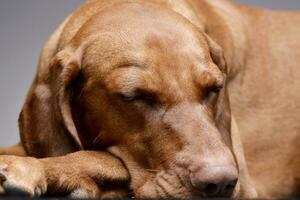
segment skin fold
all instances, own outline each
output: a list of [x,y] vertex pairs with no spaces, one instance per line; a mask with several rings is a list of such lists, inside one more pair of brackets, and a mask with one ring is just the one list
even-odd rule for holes
[[41,53],[37,72],[19,117],[21,143],[8,149],[0,149],[0,193],[39,196],[47,194],[80,198],[97,198],[134,196],[140,198],[164,198],[168,197],[185,198],[195,197],[286,198],[299,196],[300,164],[299,146],[300,94],[299,64],[300,58],[300,14],[291,12],[278,12],[250,7],[225,0],[113,0],[89,0],[68,17],[57,29],[46,43]]

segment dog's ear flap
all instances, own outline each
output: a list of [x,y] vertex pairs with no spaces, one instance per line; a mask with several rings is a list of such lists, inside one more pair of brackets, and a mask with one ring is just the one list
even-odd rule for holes
[[217,126],[219,130],[222,134],[225,141],[228,146],[232,148],[231,126],[231,112],[229,100],[229,97],[227,89],[227,83],[226,79],[223,84],[223,86],[220,92],[217,100],[216,109],[216,120]]
[[78,53],[77,54],[68,50],[64,50],[59,52],[54,59],[51,64],[50,69],[51,76],[50,77],[50,83],[52,86],[54,94],[54,97],[56,100],[55,106],[57,106],[56,110],[57,109],[63,120],[65,126],[68,131],[78,146],[82,147],[82,145],[77,132],[76,127],[73,120],[71,107],[72,91],[72,83],[79,74],[81,69],[81,59]]
[[223,53],[223,49],[211,38],[208,35],[204,34],[205,37],[210,51],[210,55],[213,61],[219,68],[222,72],[225,78],[223,84],[222,88],[219,93],[217,99],[215,107],[215,115],[217,126],[223,137],[227,145],[232,148],[231,131],[231,112],[228,93],[227,88],[227,68],[224,55]]
[[27,152],[30,155],[39,157],[46,156],[53,156],[60,155],[82,149],[82,145],[75,126],[72,115],[71,104],[73,92],[72,89],[72,82],[80,74],[81,62],[80,54],[76,53],[70,49],[60,51],[46,68],[40,67],[37,75],[32,85],[19,118],[19,124],[21,139]]
[[227,74],[227,68],[223,51],[222,47],[215,42],[211,37],[204,33],[205,38],[209,47],[210,51],[211,58],[212,58],[214,62],[220,69],[223,73]]
[[225,142],[231,150],[237,163],[239,170],[239,179],[238,183],[239,187],[236,191],[239,197],[248,198],[257,198],[257,194],[249,174],[248,169],[244,155],[243,148],[239,133],[236,122],[231,114],[230,101],[227,88],[227,79],[228,75],[226,63],[222,48],[212,39],[208,35],[204,34],[210,49],[210,54],[213,61],[219,68],[223,73],[225,79],[223,83],[223,86],[217,97],[215,105],[215,112],[216,124],[219,130],[223,137]]

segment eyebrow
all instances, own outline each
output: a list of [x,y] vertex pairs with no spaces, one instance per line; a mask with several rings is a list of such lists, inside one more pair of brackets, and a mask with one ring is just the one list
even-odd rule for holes
[[121,68],[135,67],[137,68],[144,69],[148,68],[147,64],[145,62],[134,59],[129,59],[131,60],[127,60],[120,62],[113,66],[113,70]]
[[203,87],[219,86],[223,85],[223,83],[225,80],[225,78],[221,71],[220,70],[220,74],[217,74],[217,73],[213,71],[208,69],[203,69],[205,70],[201,71],[196,70],[194,73],[194,75],[195,81]]

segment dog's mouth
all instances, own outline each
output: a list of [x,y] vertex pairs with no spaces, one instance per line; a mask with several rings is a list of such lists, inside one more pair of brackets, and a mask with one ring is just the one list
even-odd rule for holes
[[150,178],[146,181],[139,187],[135,189],[133,194],[135,197],[142,198],[189,198],[194,196],[203,197],[203,193],[202,195],[201,192],[197,191],[193,191],[191,188],[190,183],[185,177],[185,173],[183,173],[178,170],[170,170],[166,171],[161,171],[157,173],[156,174],[156,175]]
[[[180,169],[174,169],[166,171],[160,171],[150,178],[150,176],[140,187],[133,189],[132,197],[143,198],[175,198],[184,199],[196,197],[197,198],[208,198],[212,197],[216,198],[216,196],[211,196],[204,192],[200,190],[193,187],[189,178],[187,170],[178,168]],[[238,190],[236,186],[232,193],[224,194],[223,193],[222,197],[229,197],[233,198],[237,196]]]
[[145,169],[141,168],[129,155],[131,155],[124,149],[120,150],[119,147],[111,146],[106,150],[123,161],[129,172],[131,177],[131,189],[129,197],[140,198],[188,198],[193,196],[191,190],[189,189],[191,184],[186,177],[188,177],[188,173],[187,170],[179,166],[173,166],[168,170],[164,170],[162,171]]
[[162,172],[158,173],[155,179],[155,190],[158,196],[161,197],[167,197],[167,198],[171,197],[182,198],[186,198],[192,196],[192,193],[188,190],[189,186],[188,182],[183,179],[182,174],[180,174],[175,171],[165,171],[167,172]]
[[[114,147],[110,147],[109,152],[121,159],[124,163],[128,170],[131,177],[130,186],[132,191],[130,191],[129,197],[140,198],[180,198],[204,197],[202,198],[209,197],[205,192],[198,189],[193,186],[190,177],[190,173],[186,166],[183,162],[172,163],[168,168],[163,170],[145,169],[138,164],[130,157],[128,153],[123,158],[119,148]],[[232,195],[226,195],[226,197],[232,197]],[[127,152],[124,149],[122,152]]]

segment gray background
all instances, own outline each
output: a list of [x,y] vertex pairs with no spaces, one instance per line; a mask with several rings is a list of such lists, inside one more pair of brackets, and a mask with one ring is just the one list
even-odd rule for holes
[[[0,146],[8,146],[14,144],[19,141],[18,136],[18,132],[17,119],[26,94],[34,75],[39,54],[42,45],[55,28],[68,14],[85,0],[0,0],[0,95]],[[300,0],[239,0],[240,2],[277,9],[300,9]]]

